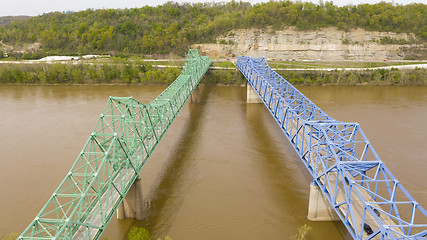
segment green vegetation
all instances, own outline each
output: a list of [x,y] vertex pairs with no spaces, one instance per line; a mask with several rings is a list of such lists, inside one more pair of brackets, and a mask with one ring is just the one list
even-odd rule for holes
[[11,233],[8,235],[2,238],[2,240],[15,240],[19,237],[19,233],[11,232],[13,233]]
[[346,38],[345,37],[342,41],[342,44],[349,45],[350,43],[350,41]]
[[245,84],[248,82],[247,81],[241,73],[237,69],[235,70],[209,70],[201,81],[201,83],[209,85],[238,85]]
[[168,66],[175,67],[183,67],[185,63],[185,61],[184,60],[180,61],[171,61],[166,59],[162,59],[162,60],[153,61],[149,60],[144,60],[144,62],[145,64],[154,65]]
[[[131,240],[152,240],[151,235],[147,230],[141,227],[132,227],[128,234],[128,239]],[[173,239],[167,236],[166,235],[165,240],[171,240]],[[159,237],[158,240],[161,240]]]
[[371,85],[427,85],[427,70],[423,69],[407,70],[402,70],[394,69],[390,70],[382,69],[377,70],[357,71],[314,71],[310,70],[300,71],[276,71],[282,76],[291,83],[297,85]]
[[[156,68],[144,62],[136,61],[115,60],[108,63],[94,62],[75,64],[63,64],[59,63],[51,64],[2,64],[0,70],[0,84],[32,84],[36,85],[71,84],[118,84],[135,85],[158,84],[169,84],[175,80],[181,71],[181,68],[177,67]],[[396,69],[388,70],[384,69],[360,71],[317,71],[308,69],[303,71],[299,70],[292,71],[282,70],[276,71],[292,84],[299,85],[358,85],[362,84],[377,85],[427,85],[427,70],[423,69],[407,70],[400,70]],[[229,70],[216,70],[212,69],[205,74],[201,83],[209,85],[237,85],[246,84],[246,80],[243,76],[237,69]],[[227,62],[217,64],[223,65]]]
[[17,20],[23,19],[30,18],[30,16],[3,16],[5,17],[0,17],[0,25],[2,25],[12,21]]
[[[233,1],[228,3],[212,3],[180,4],[171,2],[155,7],[145,6],[141,8],[127,9],[117,9],[89,10],[78,12],[64,13],[56,12],[30,18],[16,20],[0,25],[0,41],[15,47],[37,42],[41,44],[41,52],[46,55],[64,55],[94,53],[109,53],[113,55],[127,54],[164,55],[171,54],[183,56],[191,44],[198,43],[214,43],[217,37],[234,29],[252,28],[277,30],[289,26],[294,26],[301,30],[308,30],[326,27],[335,27],[345,30],[356,28],[362,28],[367,30],[414,33],[423,42],[427,41],[427,4],[415,4],[401,5],[383,2],[375,4],[363,4],[339,7],[330,2],[321,1],[317,4],[297,1],[271,1],[267,3],[252,5],[246,2]],[[224,40],[221,44],[234,44]],[[381,42],[389,42],[387,38]]]
[[150,233],[146,229],[139,227],[132,227],[128,234],[128,239],[131,240],[150,240],[152,239]]
[[312,228],[309,226],[305,224],[304,225],[298,228],[298,233],[293,238],[296,240],[306,240],[307,238],[308,233],[310,232]]
[[223,39],[222,38],[219,42],[219,44],[226,45],[234,45],[234,42],[230,40],[228,41],[227,41]]
[[51,84],[169,84],[175,80],[181,71],[181,69],[174,67],[169,67],[162,69],[157,69],[140,62],[121,61],[123,62],[83,64],[83,63],[75,65],[71,63],[67,64],[56,63],[52,64],[2,64],[0,71],[0,84],[38,84],[42,85]]
[[220,62],[213,62],[212,66],[217,67],[230,68],[234,68],[232,69],[236,68],[234,64],[232,62],[228,61],[222,61]]
[[384,36],[386,37],[382,37],[378,42],[381,44],[397,44],[401,45],[408,44],[411,43],[405,39],[398,39],[392,38],[388,36]]
[[[71,63],[67,64],[58,63],[50,64],[2,64],[0,68],[0,84],[32,84],[36,85],[71,84],[130,84],[134,85],[155,84],[170,84],[176,79],[183,69],[176,67],[156,68],[139,61],[133,61],[117,60],[109,63],[98,63],[94,62],[75,64]],[[237,69],[235,70],[212,70],[207,73],[201,82],[209,85],[222,84],[226,85],[247,83],[246,81]]]

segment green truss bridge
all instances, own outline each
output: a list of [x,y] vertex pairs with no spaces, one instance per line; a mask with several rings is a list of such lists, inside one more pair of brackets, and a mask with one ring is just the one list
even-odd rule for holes
[[139,177],[139,173],[165,133],[210,66],[211,60],[207,57],[199,56],[198,50],[190,49],[182,72],[174,82],[154,100],[147,106],[130,97],[111,97],[102,113],[96,126],[71,169],[68,173],[37,216],[19,237],[18,239],[98,239],[105,229],[117,210],[119,210],[122,202],[134,183]]

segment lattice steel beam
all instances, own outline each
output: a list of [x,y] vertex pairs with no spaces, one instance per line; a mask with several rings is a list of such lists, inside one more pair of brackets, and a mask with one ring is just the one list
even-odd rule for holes
[[427,213],[403,187],[381,160],[360,127],[358,123],[347,123],[338,121],[330,117],[282,77],[271,69],[264,58],[238,57],[237,66],[260,97],[286,136],[313,177],[314,184],[318,185],[354,239],[427,239]]
[[37,216],[19,237],[18,239],[98,239],[104,231],[112,217],[151,154],[181,109],[208,69],[211,62],[209,58],[200,56],[197,50],[189,49],[184,69],[175,81],[154,100],[147,106],[130,97],[111,97],[99,119],[98,123],[69,172]]

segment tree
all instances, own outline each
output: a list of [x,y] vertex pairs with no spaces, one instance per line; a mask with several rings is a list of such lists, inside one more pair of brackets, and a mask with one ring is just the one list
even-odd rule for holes
[[198,43],[211,43],[219,36],[226,33],[232,29],[247,28],[264,29],[269,26],[276,30],[288,26],[294,26],[302,30],[310,30],[322,27],[337,27],[344,30],[349,30],[353,28],[363,28],[368,30],[402,32],[412,33],[427,42],[427,4],[419,4],[397,5],[390,3],[382,2],[375,4],[363,4],[338,7],[331,2],[322,2],[318,4],[296,1],[273,1],[253,5],[243,2],[232,1],[228,3],[208,3],[180,4],[169,2],[157,7],[145,6],[141,8],[127,9],[89,10],[64,14],[56,12],[30,18],[14,20],[0,26],[0,41],[9,45],[20,45],[37,42],[41,43],[43,51],[52,55],[67,53],[71,54],[102,53],[120,54],[124,52],[135,54],[167,54],[171,53],[183,56],[191,44]]
[[145,229],[140,227],[131,227],[133,228],[129,231],[128,236],[129,240],[152,240],[150,233]]

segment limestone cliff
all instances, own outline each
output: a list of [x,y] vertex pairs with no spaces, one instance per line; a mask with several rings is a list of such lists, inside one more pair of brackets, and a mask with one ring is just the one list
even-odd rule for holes
[[252,29],[245,29],[233,30],[225,35],[218,38],[216,44],[196,44],[191,47],[198,48],[203,52],[211,57],[217,58],[222,57],[232,57],[241,55],[254,56],[266,56],[264,57],[284,60],[364,60],[373,61],[392,60],[415,59],[425,59],[427,52],[427,48],[425,44],[420,44],[414,35],[405,33],[375,32],[357,29],[348,32],[331,28],[326,28],[314,31],[299,31],[294,28],[288,28],[279,31]]

